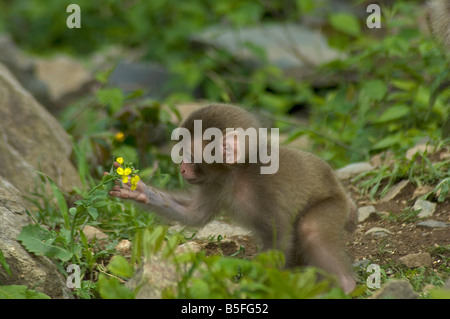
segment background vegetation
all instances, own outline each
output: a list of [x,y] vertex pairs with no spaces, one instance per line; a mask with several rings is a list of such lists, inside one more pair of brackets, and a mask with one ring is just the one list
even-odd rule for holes
[[[82,9],[82,29],[72,30],[65,27],[67,1],[14,0],[0,2],[0,30],[10,33],[23,49],[39,55],[51,55],[57,52],[65,52],[81,59],[88,59],[94,52],[105,52],[112,45],[145,50],[147,60],[160,63],[172,73],[171,95],[162,100],[142,99],[143,92],[136,92],[130,95],[107,85],[108,70],[98,73],[97,78],[102,85],[95,95],[66,107],[59,117],[62,124],[73,137],[76,145],[74,156],[84,187],[70,197],[54,187],[54,196],[47,198],[40,189],[29,196],[39,209],[33,216],[38,225],[49,225],[50,231],[35,225],[21,235],[25,245],[34,238],[47,238],[55,248],[49,254],[60,262],[63,273],[66,264],[74,262],[81,265],[84,277],[82,289],[77,291],[78,297],[132,297],[133,293],[123,288],[115,277],[100,275],[108,272],[104,266],[114,253],[114,244],[125,238],[144,245],[135,245],[132,262],[138,262],[146,244],[159,249],[161,240],[179,242],[185,239],[158,227],[159,221],[152,215],[139,213],[137,208],[108,198],[102,186],[92,191],[100,183],[103,171],[109,169],[113,155],[121,155],[141,168],[141,177],[159,187],[185,187],[170,159],[149,136],[159,127],[163,127],[164,140],[169,140],[174,124],[171,118],[177,115],[176,103],[202,99],[210,101],[234,103],[260,111],[291,140],[307,135],[313,143],[313,150],[336,167],[352,162],[366,160],[385,149],[399,155],[425,137],[443,144],[450,133],[444,128],[449,115],[450,89],[441,85],[449,80],[449,59],[442,48],[416,24],[424,10],[418,10],[421,1],[395,1],[394,6],[382,8],[382,30],[374,31],[366,27],[364,18],[348,13],[324,11],[322,29],[332,47],[345,53],[345,57],[314,69],[315,78],[299,80],[287,75],[269,61],[259,48],[251,48],[260,56],[261,64],[256,68],[244,64],[224,50],[207,50],[192,45],[191,35],[218,24],[237,29],[267,23],[298,23],[324,9],[323,1],[301,0],[229,0],[213,1],[203,0],[101,1],[83,0],[75,1]],[[278,256],[263,257],[251,264],[241,260],[200,256],[189,259],[197,268],[201,260],[209,267],[200,279],[191,278],[194,271],[185,273],[178,292],[168,292],[166,297],[203,297],[212,295],[218,297],[303,297],[326,296],[327,287],[311,285],[315,273],[285,273],[272,267]],[[111,243],[106,248],[96,249],[87,241],[81,229],[86,223],[108,231]],[[118,258],[112,266],[112,272],[129,278],[126,262]],[[394,172],[384,172],[378,182],[383,178],[408,176],[412,172],[398,169]],[[449,185],[448,168],[439,171],[435,179]],[[308,126],[293,116],[298,109],[308,113]],[[228,284],[239,282],[237,268],[246,274],[240,285],[230,292]],[[317,86],[318,75],[331,80],[326,87]],[[41,247],[31,247],[32,251],[49,255],[48,251]],[[214,280],[217,276],[228,279],[225,286]],[[333,297],[345,297],[342,293],[332,292]],[[42,182],[53,183],[47,177],[41,176]],[[288,282],[290,286],[275,286],[281,282]],[[194,280],[194,289],[185,283]],[[358,291],[359,296],[365,296],[368,291]],[[56,206],[51,198],[58,199]]]

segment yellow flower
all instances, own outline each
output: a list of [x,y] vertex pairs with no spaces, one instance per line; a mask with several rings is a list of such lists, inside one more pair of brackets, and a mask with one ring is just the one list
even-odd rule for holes
[[124,161],[122,157],[120,157],[116,159],[117,162],[121,165],[122,165]]
[[131,190],[135,190],[137,188],[137,184],[140,179],[141,178],[137,175],[136,175],[132,177],[131,178]]
[[122,182],[126,184],[127,182],[128,184],[128,175],[130,175],[132,171],[131,168],[127,168],[123,169],[122,167],[118,167],[116,172],[121,176],[122,176]]
[[115,139],[120,142],[123,142],[125,138],[125,136],[123,132],[119,132],[115,134]]

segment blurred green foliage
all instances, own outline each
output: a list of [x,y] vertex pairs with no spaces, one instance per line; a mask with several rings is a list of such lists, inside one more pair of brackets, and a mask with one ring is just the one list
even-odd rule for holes
[[[440,138],[445,120],[449,117],[450,90],[438,88],[450,78],[449,59],[430,36],[423,33],[418,27],[419,16],[424,12],[417,9],[421,1],[396,1],[391,8],[381,8],[382,30],[367,29],[365,19],[348,12],[333,12],[325,7],[326,1],[297,0],[283,1],[226,0],[220,1],[194,0],[188,1],[166,0],[138,1],[95,1],[81,0],[76,2],[82,9],[82,29],[65,28],[66,8],[70,1],[15,0],[0,3],[0,27],[11,34],[22,47],[41,54],[62,51],[84,55],[97,51],[107,45],[116,44],[121,46],[146,48],[147,58],[165,65],[176,76],[172,82],[174,94],[167,100],[171,102],[193,99],[192,91],[201,92],[201,98],[211,101],[232,103],[269,110],[274,118],[274,124],[283,127],[293,138],[306,133],[317,143],[317,153],[338,167],[350,161],[365,160],[372,154],[385,149],[402,151],[424,137]],[[319,88],[309,80],[298,81],[264,59],[259,67],[251,68],[237,61],[225,50],[207,50],[194,46],[190,40],[195,33],[217,24],[237,29],[272,22],[284,23],[301,21],[308,16],[315,16],[319,12],[326,12],[323,30],[332,46],[345,52],[346,57],[316,68],[316,78],[334,79],[328,87]],[[296,107],[307,108],[310,112],[310,124],[307,128],[295,122],[288,125],[278,116],[287,116]],[[117,94],[111,91],[98,98],[117,100]],[[116,109],[122,107],[119,100]],[[263,57],[264,53],[254,49]]]

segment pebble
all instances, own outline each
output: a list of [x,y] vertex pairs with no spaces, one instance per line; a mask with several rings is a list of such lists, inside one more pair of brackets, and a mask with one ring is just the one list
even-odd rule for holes
[[429,219],[431,220],[428,220],[417,223],[417,226],[427,227],[432,228],[447,228],[448,226],[449,225],[444,222],[433,220]]
[[374,206],[363,206],[358,209],[358,222],[362,222],[368,219],[372,214],[376,214],[377,212]]
[[426,253],[423,253],[409,254],[398,259],[404,265],[409,268],[422,267],[426,267],[431,266],[432,260],[430,254],[425,252]]
[[417,199],[413,207],[414,210],[420,210],[420,212],[418,215],[419,218],[424,218],[432,216],[436,209],[436,203],[432,203],[432,202],[420,199]]

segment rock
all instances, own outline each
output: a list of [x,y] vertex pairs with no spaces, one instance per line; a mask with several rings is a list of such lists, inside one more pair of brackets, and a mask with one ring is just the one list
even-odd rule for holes
[[31,223],[22,201],[22,196],[18,189],[4,178],[0,178],[0,248],[12,273],[11,277],[5,272],[4,268],[0,266],[0,282],[4,285],[24,285],[30,288],[46,294],[53,298],[71,298],[72,296],[69,290],[66,286],[65,278],[60,274],[57,267],[48,257],[38,256],[28,252],[16,239],[22,229],[22,227]]
[[412,198],[417,198],[426,194],[431,193],[429,192],[433,191],[434,187],[428,185],[424,185],[416,188],[413,194]]
[[216,236],[220,235],[224,237],[241,236],[250,236],[252,232],[239,226],[234,225],[230,224],[220,221],[214,220],[201,229],[197,234],[197,237],[207,239]]
[[82,187],[78,174],[70,160],[72,149],[72,143],[70,137],[52,115],[34,99],[32,95],[23,88],[6,67],[0,64],[0,151],[2,158],[2,164],[0,168],[0,176],[7,179],[23,193],[33,190],[37,177],[35,171],[40,171],[49,176],[65,191],[70,191],[75,187]]
[[352,267],[355,268],[359,268],[366,269],[367,267],[371,262],[371,261],[367,259],[363,259],[358,261],[357,261],[352,264]]
[[450,290],[450,278],[449,278],[444,285],[443,288],[446,289]]
[[121,240],[115,247],[115,250],[118,251],[121,255],[125,256],[129,256],[131,255],[132,247],[132,242],[128,240],[124,239],[125,240]]
[[420,144],[413,147],[407,151],[405,157],[410,160],[412,160],[412,159],[416,153],[420,153],[423,154],[425,153],[429,155],[430,154],[432,154],[435,149],[435,146],[428,144]]
[[419,299],[419,294],[414,291],[411,285],[407,280],[401,279],[392,279],[387,282],[381,289],[373,294],[369,299]]
[[144,63],[140,62],[134,62],[120,61],[110,76],[108,83],[112,86],[117,87],[128,93],[141,89],[150,96],[157,99],[162,99],[167,96],[170,92],[168,91],[167,84],[169,80],[169,72],[163,67],[157,64]]
[[[125,284],[129,289],[134,290],[139,286],[139,290],[136,296],[137,299],[160,299],[162,296],[162,292],[166,289],[175,289],[182,275],[177,270],[177,265],[172,261],[171,257],[163,259],[161,251],[149,256],[145,257],[140,267],[136,270],[134,276]],[[195,253],[202,251],[203,247],[198,243],[194,241],[189,241],[177,247],[174,254]],[[180,267],[188,267],[187,263],[186,265],[178,265]]]
[[365,162],[359,162],[361,163],[356,163],[350,164],[344,167],[337,170],[336,171],[336,176],[341,180],[349,179],[358,175],[362,173],[371,171],[375,168],[369,163]]
[[[198,34],[195,34],[192,38],[193,42],[218,48],[229,52],[239,60],[248,61],[250,65],[258,65],[266,58],[271,63],[284,70],[292,72],[293,69],[297,69],[310,70],[312,65],[316,65],[332,61],[343,55],[329,46],[325,37],[319,32],[297,24],[278,24],[272,23],[254,27],[228,28],[223,25],[218,25],[205,30]],[[256,53],[259,50],[253,50],[250,48],[259,48],[266,53],[264,57]]]
[[63,55],[48,59],[36,59],[35,61],[37,77],[48,87],[50,97],[53,102],[57,102],[69,95],[76,95],[86,91],[86,89],[94,80],[93,75],[79,62],[67,56],[61,56]]
[[399,261],[404,265],[409,268],[420,267],[426,267],[431,266],[432,261],[429,253],[418,253],[416,254],[410,254],[399,258]]
[[177,247],[176,251],[175,249],[175,254],[190,253],[197,253],[203,250],[203,246],[198,243],[194,241],[189,241]]
[[169,229],[176,231],[184,230],[186,233],[186,237],[192,237],[193,233],[197,233],[196,234],[195,238],[208,240],[219,235],[225,238],[226,237],[228,238],[234,236],[250,236],[252,235],[250,231],[246,229],[239,226],[227,223],[223,221],[214,220],[209,223],[199,230],[192,230],[181,225],[172,226]]
[[417,223],[417,227],[418,226],[433,228],[446,228],[449,226],[444,222],[443,222],[432,220],[428,220],[421,222]]
[[377,237],[384,237],[388,235],[388,234],[392,234],[392,232],[384,228],[377,227],[373,227],[366,232],[364,236],[369,235],[371,234],[372,236]]
[[362,222],[368,219],[372,214],[376,214],[377,212],[374,206],[366,206],[358,208],[358,222]]
[[388,202],[394,199],[409,183],[409,181],[407,180],[403,180],[401,181],[390,188],[390,189],[387,193],[380,201],[380,202],[385,203],[383,202]]
[[168,288],[175,287],[179,280],[175,265],[169,260],[162,258],[161,252],[145,258],[141,267],[135,271],[135,273],[131,279],[126,283],[126,286],[133,291],[139,287],[138,293],[136,295],[136,299],[161,299],[163,290]]
[[380,153],[373,156],[370,160],[370,164],[376,167],[380,167],[384,164],[390,167],[392,167],[395,162],[395,154],[391,151],[386,151],[381,153]]
[[88,242],[91,243],[96,242],[100,247],[104,248],[109,239],[107,235],[105,233],[98,229],[92,226],[88,225],[86,225],[83,229],[83,233],[84,233]]
[[47,107],[50,107],[51,105],[48,89],[44,83],[36,77],[36,68],[34,59],[25,55],[9,36],[5,35],[0,35],[0,64],[4,64],[27,91],[28,91],[41,103]]
[[413,207],[414,210],[420,210],[420,212],[418,215],[419,218],[424,218],[432,216],[436,209],[436,203],[433,203],[425,200],[419,199],[417,199]]

